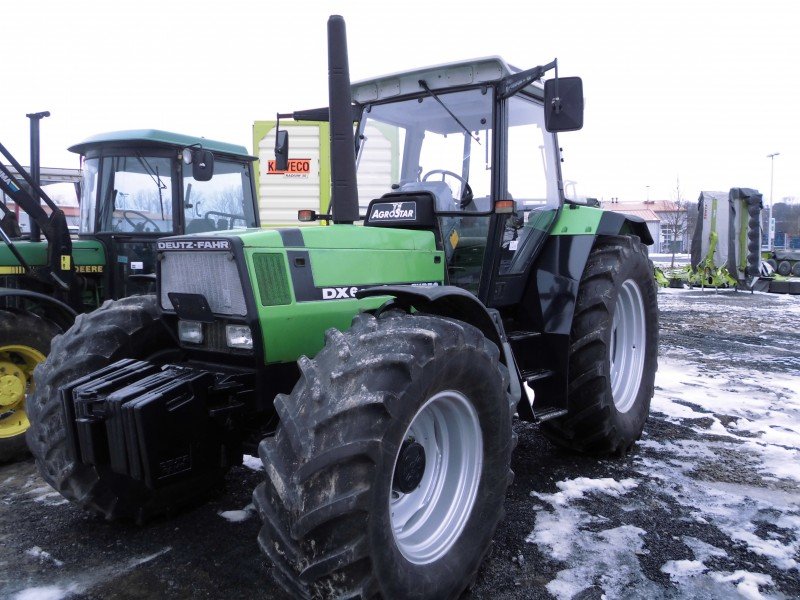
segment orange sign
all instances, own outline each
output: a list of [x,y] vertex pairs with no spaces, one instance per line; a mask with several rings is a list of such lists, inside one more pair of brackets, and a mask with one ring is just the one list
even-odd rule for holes
[[267,175],[283,175],[304,176],[308,176],[311,170],[311,158],[290,158],[288,161],[288,166],[286,170],[277,171],[274,159],[267,162]]

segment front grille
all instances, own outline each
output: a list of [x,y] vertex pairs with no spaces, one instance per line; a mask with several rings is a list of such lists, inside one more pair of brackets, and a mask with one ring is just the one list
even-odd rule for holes
[[291,303],[291,298],[283,254],[271,253],[256,253],[253,257],[254,268],[262,306],[286,305]]
[[246,305],[242,283],[240,279],[236,262],[232,254],[225,252],[189,252],[171,251],[162,253],[160,284],[160,303],[164,310],[175,310],[167,294],[172,292],[183,293],[200,294],[204,296],[214,314],[233,316],[246,316]]

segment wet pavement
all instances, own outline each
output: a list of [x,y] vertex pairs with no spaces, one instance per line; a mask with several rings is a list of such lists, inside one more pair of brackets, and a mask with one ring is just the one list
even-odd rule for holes
[[[506,500],[506,514],[471,594],[476,598],[663,598],[800,597],[800,297],[690,290],[665,290],[658,296],[661,309],[660,367],[651,414],[643,438],[632,454],[622,459],[598,459],[565,452],[550,445],[531,424],[516,424],[519,440],[512,467],[517,475]],[[250,494],[262,477],[254,460],[229,472],[226,489],[194,509],[138,527],[94,519],[65,501],[39,478],[32,460],[0,467],[0,597],[23,600],[177,598],[286,598],[269,578],[267,565],[255,542],[260,523],[250,504]]]

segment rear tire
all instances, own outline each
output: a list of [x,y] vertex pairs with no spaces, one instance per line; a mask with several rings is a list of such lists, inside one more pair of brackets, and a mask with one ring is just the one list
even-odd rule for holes
[[155,493],[139,482],[105,468],[91,466],[73,460],[67,444],[65,418],[58,390],[67,383],[123,358],[145,359],[160,351],[174,347],[174,342],[166,327],[161,323],[155,296],[135,296],[116,301],[108,301],[91,313],[79,315],[74,324],[66,333],[54,339],[49,357],[34,372],[36,388],[29,406],[31,426],[28,433],[28,443],[42,477],[64,497],[83,508],[107,519],[126,518],[142,522],[152,515],[163,513],[195,496],[199,490],[164,488]]
[[640,437],[649,412],[657,366],[658,315],[656,286],[650,270],[646,248],[635,236],[599,237],[589,257],[581,279],[570,337],[569,384],[569,413],[563,417],[543,424],[543,430],[555,442],[575,450],[599,454],[625,455]]
[[0,310],[0,464],[20,459],[28,453],[25,436],[30,423],[27,414],[26,401],[32,396],[33,386],[33,372],[36,366],[45,359],[49,351],[52,338],[59,333],[58,327],[48,321],[30,313]]
[[290,395],[279,395],[274,402],[281,420],[276,435],[262,441],[259,451],[268,477],[254,492],[254,501],[264,522],[258,542],[272,562],[274,579],[294,597],[401,598],[456,598],[474,579],[502,514],[505,492],[512,475],[510,468],[512,437],[507,371],[499,362],[499,350],[474,327],[449,319],[392,311],[378,318],[360,313],[347,333],[329,329],[324,349],[312,360],[300,358],[301,379]]

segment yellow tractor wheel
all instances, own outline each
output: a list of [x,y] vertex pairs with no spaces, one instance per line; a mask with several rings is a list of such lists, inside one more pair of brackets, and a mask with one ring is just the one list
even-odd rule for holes
[[33,390],[33,372],[36,366],[45,359],[50,346],[50,341],[58,331],[51,323],[31,314],[6,311],[0,311],[0,463],[11,461],[24,455],[27,451],[25,440],[25,434],[29,427],[25,403]]

